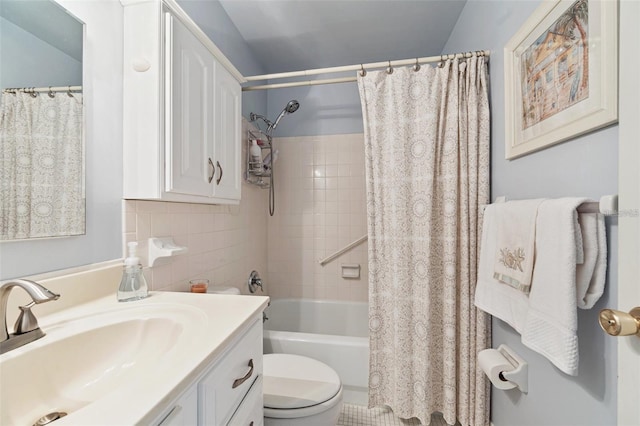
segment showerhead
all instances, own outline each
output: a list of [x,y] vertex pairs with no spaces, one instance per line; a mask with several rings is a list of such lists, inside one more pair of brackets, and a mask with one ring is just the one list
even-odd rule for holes
[[250,121],[254,122],[259,119],[268,125],[266,131],[267,135],[271,135],[272,130],[276,128],[279,122],[285,115],[290,114],[295,112],[299,109],[300,103],[296,100],[290,100],[274,122],[272,122],[262,115],[256,114],[252,112],[250,114]]
[[279,122],[286,114],[290,114],[295,112],[299,109],[300,103],[296,100],[290,100],[272,125],[269,125],[269,129],[271,129],[271,130],[276,128]]
[[298,101],[296,100],[292,100],[290,101],[289,101],[285,108],[286,112],[289,113],[293,113],[298,110],[298,109],[300,105]]

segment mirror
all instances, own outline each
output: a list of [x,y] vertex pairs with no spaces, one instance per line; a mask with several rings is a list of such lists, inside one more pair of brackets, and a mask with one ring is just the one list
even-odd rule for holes
[[64,236],[85,234],[85,200],[84,113],[82,89],[84,24],[52,0],[1,0],[0,5],[0,82],[2,107],[0,111],[0,240],[15,240]]

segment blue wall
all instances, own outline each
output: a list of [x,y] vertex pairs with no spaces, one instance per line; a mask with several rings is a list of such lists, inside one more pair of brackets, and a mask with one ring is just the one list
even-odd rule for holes
[[[315,86],[307,86],[283,89],[273,89],[268,91],[268,115],[271,119],[275,119],[290,99],[297,99],[300,103],[300,108],[295,114],[282,120],[275,132],[278,137],[363,133],[363,127],[361,106],[357,83],[349,83]],[[335,75],[329,75],[322,78],[333,78]],[[348,74],[337,75],[344,78]]]
[[[597,199],[602,195],[617,193],[617,177],[618,135],[616,125],[511,161],[504,160],[504,96],[503,47],[540,3],[536,1],[501,1],[469,0],[444,50],[448,52],[491,49],[490,65],[492,120],[492,197],[503,195],[510,199],[571,196],[587,196]],[[522,345],[518,334],[501,320],[493,319],[493,347],[505,342],[529,362],[529,394],[524,395],[517,391],[500,391],[492,389],[492,421],[495,426],[538,425],[615,425],[617,405],[616,394],[616,341],[601,331],[598,325],[598,311],[605,306],[615,306],[617,299],[617,220],[607,219],[609,253],[607,289],[604,296],[594,308],[586,311],[578,309],[580,365],[578,377],[570,377],[557,370],[546,359]]]
[[39,87],[77,85],[82,85],[82,63],[4,18],[0,18],[0,50],[2,54],[2,61],[0,61],[0,87],[4,89],[10,87]]
[[[265,74],[263,67],[255,58],[253,53],[233,23],[220,3],[216,0],[178,0],[179,4],[183,9],[197,24],[240,72],[244,76]],[[242,99],[242,115],[248,118],[251,111],[262,114],[267,111],[267,91],[257,91],[252,93],[244,92]]]

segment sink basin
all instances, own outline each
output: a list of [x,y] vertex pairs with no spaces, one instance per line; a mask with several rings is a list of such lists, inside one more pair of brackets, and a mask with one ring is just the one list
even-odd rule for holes
[[48,334],[43,338],[3,355],[0,364],[0,425],[21,424],[32,425],[41,417],[52,412],[62,412],[70,414],[65,420],[72,422],[73,413],[120,390],[150,375],[156,375],[179,361],[180,355],[177,348],[188,346],[190,340],[199,338],[199,331],[193,324],[203,323],[204,313],[188,306],[166,304],[129,306],[119,304],[114,310],[40,326]]

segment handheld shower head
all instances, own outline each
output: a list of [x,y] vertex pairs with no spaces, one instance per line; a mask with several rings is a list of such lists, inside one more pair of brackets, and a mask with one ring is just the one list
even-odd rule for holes
[[296,100],[290,100],[272,125],[269,125],[269,129],[273,130],[274,129],[276,128],[279,122],[286,114],[290,114],[295,112],[299,109],[300,103]]

